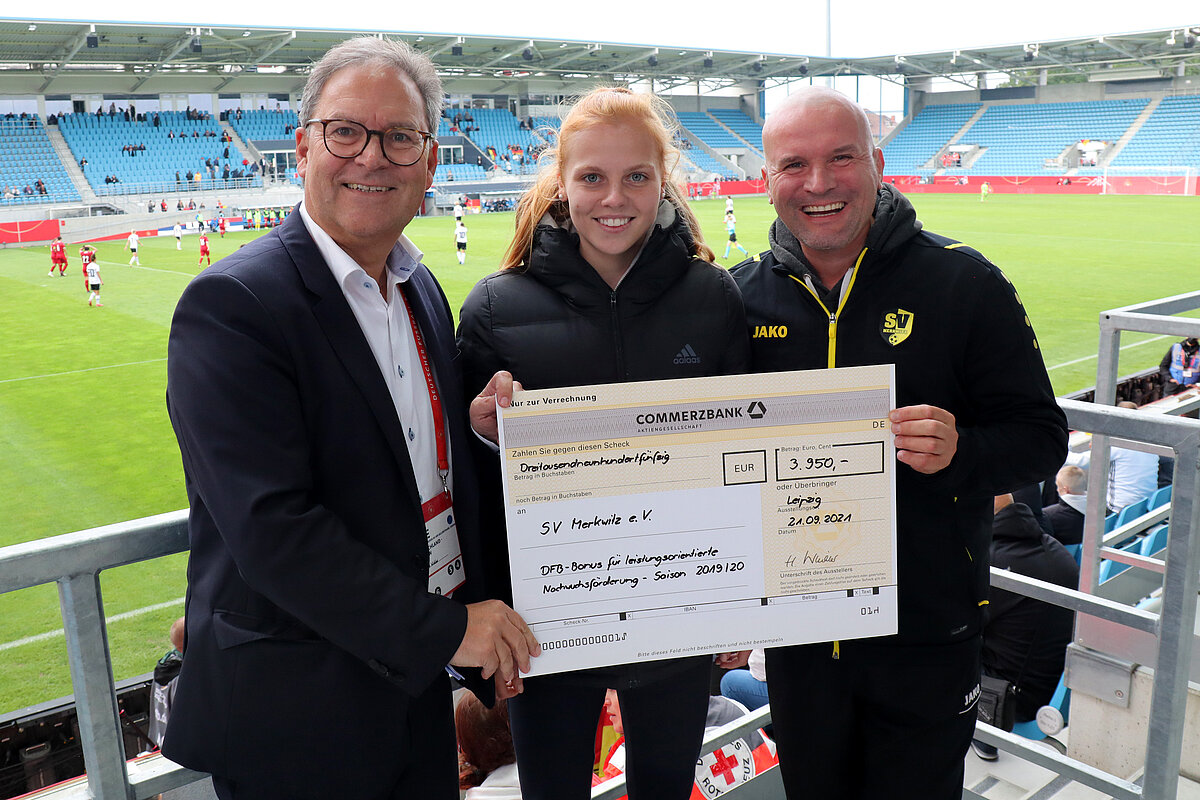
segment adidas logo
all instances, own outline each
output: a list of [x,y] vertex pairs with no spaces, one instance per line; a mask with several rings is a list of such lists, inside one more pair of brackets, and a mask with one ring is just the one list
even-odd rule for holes
[[678,354],[674,358],[673,363],[677,365],[682,364],[699,364],[701,360],[700,358],[689,344],[684,346]]

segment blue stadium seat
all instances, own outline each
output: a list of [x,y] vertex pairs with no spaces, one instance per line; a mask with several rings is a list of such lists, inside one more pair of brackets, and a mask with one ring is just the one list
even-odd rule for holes
[[1131,522],[1147,513],[1149,509],[1149,496],[1126,506],[1118,513],[1115,527],[1119,528]]
[[1170,502],[1171,498],[1171,485],[1167,485],[1156,490],[1150,497],[1148,505],[1149,510],[1155,510]]
[[1169,527],[1167,524],[1162,524],[1152,529],[1141,541],[1141,545],[1140,554],[1144,556],[1153,556],[1159,553],[1166,547],[1167,543]]

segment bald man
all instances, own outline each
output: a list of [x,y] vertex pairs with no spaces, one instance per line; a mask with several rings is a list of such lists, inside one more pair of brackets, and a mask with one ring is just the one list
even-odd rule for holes
[[789,797],[956,799],[962,796],[963,760],[974,730],[983,612],[988,596],[988,558],[993,496],[1053,473],[1064,462],[1067,437],[1065,418],[1056,404],[1032,327],[1011,284],[998,269],[969,247],[923,231],[912,204],[891,185],[882,183],[883,155],[873,142],[864,110],[837,92],[816,87],[794,95],[769,117],[763,133],[767,189],[778,215],[769,232],[770,249],[732,269],[745,298],[756,372],[895,363],[897,408],[890,414],[897,450],[897,541],[899,632],[895,636],[767,650],[767,675],[783,776]]

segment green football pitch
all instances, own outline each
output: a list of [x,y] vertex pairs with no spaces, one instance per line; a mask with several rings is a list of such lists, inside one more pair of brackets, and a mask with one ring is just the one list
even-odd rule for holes
[[[129,266],[123,239],[99,244],[104,308],[88,308],[76,246],[70,246],[67,277],[49,277],[49,248],[5,249],[0,259],[0,546],[180,509],[186,505],[180,461],[164,405],[166,344],[171,313],[182,289],[197,271],[197,237],[185,237],[182,253],[168,236],[142,239],[140,267]],[[984,204],[972,195],[916,195],[913,199],[926,227],[974,246],[1001,267],[1016,286],[1032,320],[1057,393],[1063,394],[1094,384],[1100,311],[1200,288],[1200,202],[1197,198],[994,195]],[[169,623],[182,613],[185,582],[184,555],[107,571],[102,577],[111,648],[117,679],[148,673],[166,648]],[[0,595],[0,714],[71,693],[56,593],[53,585]],[[513,228],[512,213],[468,217],[470,242],[467,265],[456,264],[452,218],[416,219],[407,232],[422,249],[456,310],[473,283],[495,269]],[[764,249],[773,211],[764,198],[735,199],[739,241],[752,253]],[[1126,335],[1120,369],[1124,374],[1157,364],[1170,341],[1158,336]],[[694,206],[722,265],[730,266],[743,258],[737,249],[724,259],[723,200],[702,200]],[[214,259],[226,255],[259,234],[247,232],[211,238]]]

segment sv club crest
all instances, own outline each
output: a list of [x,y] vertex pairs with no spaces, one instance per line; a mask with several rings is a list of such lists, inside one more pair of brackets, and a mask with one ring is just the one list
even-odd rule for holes
[[881,320],[880,334],[887,343],[893,346],[899,345],[912,333],[915,315],[911,312],[898,308],[884,313]]

